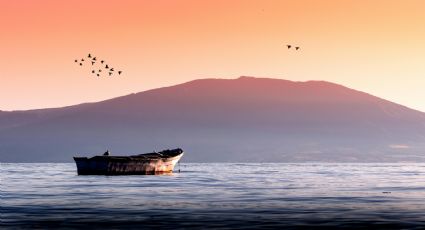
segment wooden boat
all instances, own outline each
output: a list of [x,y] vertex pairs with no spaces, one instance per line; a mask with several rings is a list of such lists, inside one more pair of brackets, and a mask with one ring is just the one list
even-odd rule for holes
[[127,156],[110,156],[108,150],[104,155],[91,157],[92,158],[82,157],[73,157],[76,163],[78,175],[138,175],[155,174],[170,173],[173,171],[174,167],[183,155],[184,153],[182,149],[178,148],[179,149],[167,150],[156,152]]

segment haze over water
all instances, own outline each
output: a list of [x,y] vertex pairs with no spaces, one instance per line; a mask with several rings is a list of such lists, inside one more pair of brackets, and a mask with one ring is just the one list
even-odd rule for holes
[[71,228],[91,225],[96,228],[198,228],[202,227],[225,228],[247,228],[251,229],[285,227],[354,227],[371,226],[389,229],[394,228],[425,228],[425,164],[340,164],[306,163],[302,164],[190,163],[182,163],[181,172],[170,175],[148,176],[77,176],[74,163],[51,163],[7,164],[1,163],[1,227],[34,227],[39,228],[52,227]]

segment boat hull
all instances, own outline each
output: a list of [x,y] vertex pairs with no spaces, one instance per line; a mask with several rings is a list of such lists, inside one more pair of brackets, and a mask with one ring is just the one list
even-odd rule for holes
[[171,157],[166,157],[153,159],[149,159],[126,157],[120,157],[98,156],[92,158],[82,157],[74,157],[75,163],[76,161],[78,175],[141,175],[164,174],[170,173],[173,171],[174,167],[183,155],[184,153]]

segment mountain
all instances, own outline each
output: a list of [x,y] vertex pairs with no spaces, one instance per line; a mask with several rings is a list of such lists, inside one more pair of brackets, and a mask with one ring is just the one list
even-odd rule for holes
[[174,86],[150,90],[95,103],[89,103],[60,108],[23,111],[0,111],[0,162],[71,162],[74,155],[95,155],[108,149],[116,155],[134,154],[169,148],[181,147],[186,151],[183,162],[303,162],[311,161],[330,162],[393,162],[408,161],[425,162],[425,114],[374,96],[339,85],[322,81],[295,82],[286,80],[248,77],[241,77],[237,79],[201,79]]

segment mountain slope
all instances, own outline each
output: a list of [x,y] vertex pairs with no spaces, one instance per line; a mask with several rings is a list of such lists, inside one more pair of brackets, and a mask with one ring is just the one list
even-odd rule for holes
[[299,82],[264,78],[243,77],[236,79],[209,79],[197,80],[174,86],[146,91],[96,103],[84,104],[62,108],[11,112],[0,112],[0,161],[38,161],[71,161],[74,154],[93,154],[101,152],[108,148],[117,154],[136,153],[166,148],[181,147],[187,152],[184,161],[274,161],[285,162],[314,161],[353,161],[357,162],[386,161],[425,161],[425,114],[379,98],[332,83],[319,81]]

